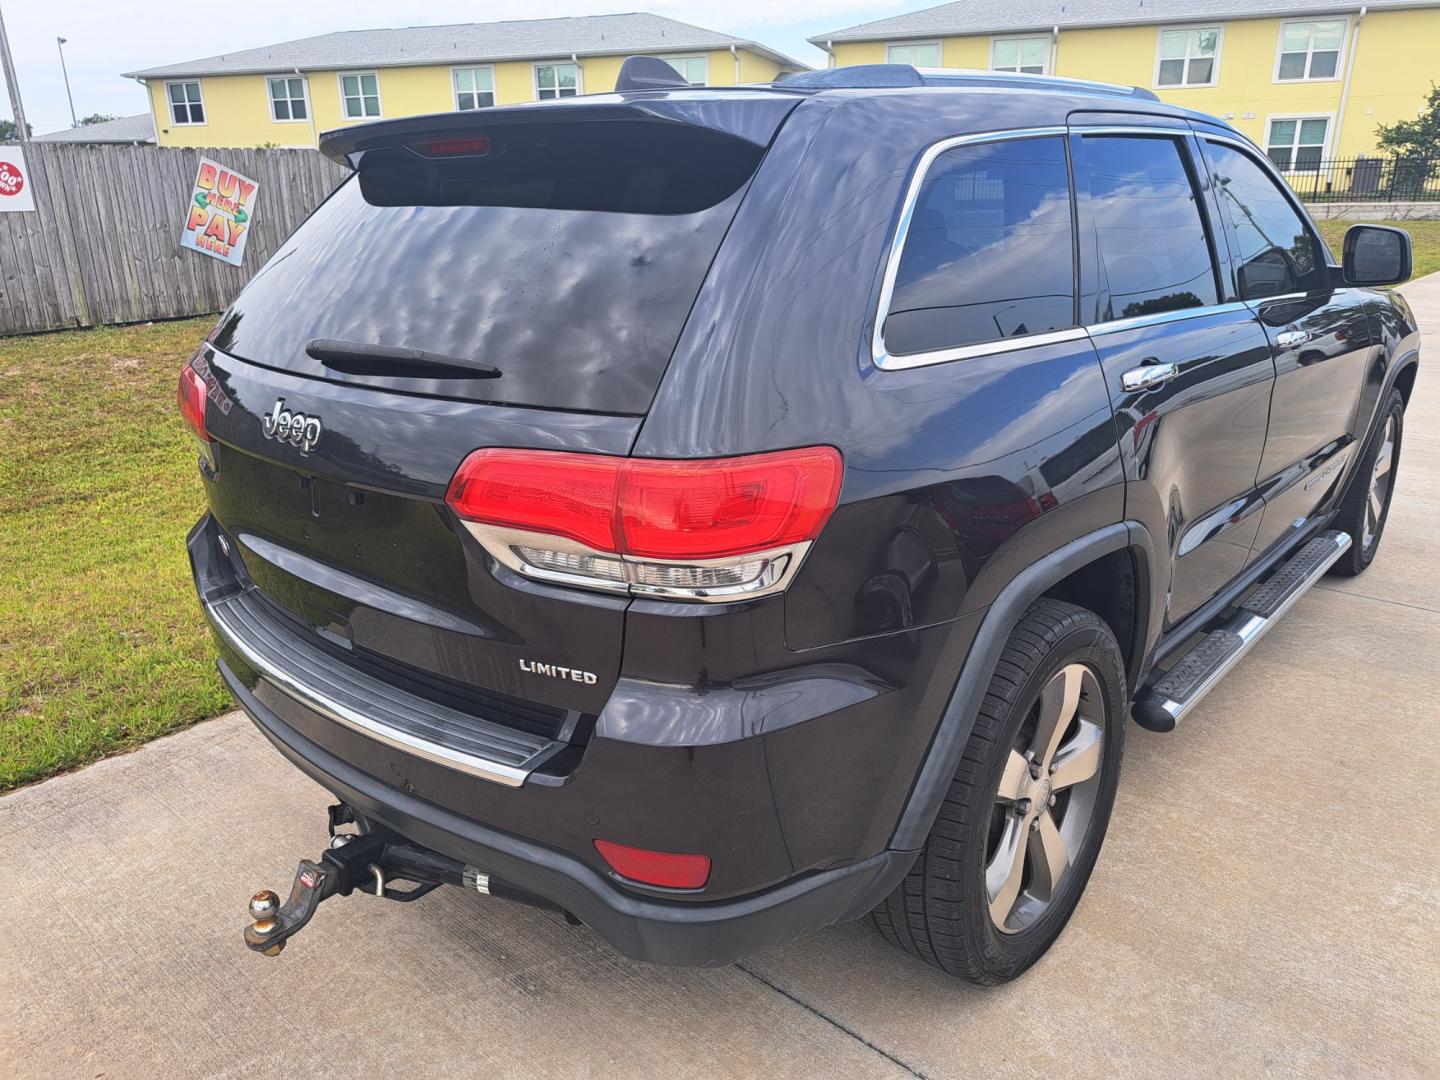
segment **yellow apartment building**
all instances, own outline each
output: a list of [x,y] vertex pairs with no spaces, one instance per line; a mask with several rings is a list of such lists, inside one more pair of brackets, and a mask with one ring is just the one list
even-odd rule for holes
[[509,104],[612,90],[622,61],[629,55],[651,55],[667,61],[694,85],[720,86],[772,81],[781,74],[808,68],[760,44],[647,13],[339,32],[126,74],[148,88],[157,139],[161,146],[316,146],[318,132],[370,120]]
[[1375,154],[1377,125],[1416,117],[1433,82],[1440,82],[1440,0],[1379,0],[1366,4],[1313,0],[965,0],[819,35],[809,40],[828,53],[832,65],[890,63],[1068,76],[1148,88],[1163,100],[1221,117],[1261,145],[1284,171],[1312,169],[1320,160]]

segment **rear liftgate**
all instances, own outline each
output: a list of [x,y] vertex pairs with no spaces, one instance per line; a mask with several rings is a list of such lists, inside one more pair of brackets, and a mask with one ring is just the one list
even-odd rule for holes
[[249,913],[254,922],[243,931],[247,947],[268,956],[279,956],[288,939],[308,924],[321,902],[333,896],[348,896],[356,892],[399,902],[413,902],[443,884],[459,885],[493,897],[561,913],[571,925],[580,925],[577,918],[546,899],[498,881],[477,868],[425,848],[383,828],[373,827],[358,833],[338,833],[337,827],[357,820],[349,807],[342,804],[329,807],[331,842],[319,861],[301,860],[289,896],[282,906],[275,892],[262,889],[249,902]]

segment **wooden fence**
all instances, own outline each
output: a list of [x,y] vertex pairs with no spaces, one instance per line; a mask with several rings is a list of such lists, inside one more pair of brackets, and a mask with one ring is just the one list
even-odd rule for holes
[[[37,211],[0,214],[0,335],[220,312],[297,225],[348,173],[314,150],[161,148],[152,146],[94,146],[30,142],[24,150]],[[242,265],[237,268],[179,245],[201,155],[260,182],[258,201]]]

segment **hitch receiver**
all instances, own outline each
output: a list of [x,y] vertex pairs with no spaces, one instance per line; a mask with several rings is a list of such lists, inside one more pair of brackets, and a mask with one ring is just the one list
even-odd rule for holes
[[[331,843],[318,861],[300,860],[288,899],[282,905],[274,891],[261,890],[248,902],[252,924],[243,930],[247,947],[266,956],[278,956],[290,938],[309,922],[320,903],[334,895],[347,896],[356,891],[399,902],[415,901],[442,884],[460,885],[488,895],[562,913],[570,923],[579,923],[574,917],[546,899],[494,880],[477,868],[418,845],[386,829],[377,827],[358,834],[335,834],[335,826],[356,821],[352,811],[343,805],[330,808]],[[408,882],[412,887],[404,889],[393,888],[394,882]]]

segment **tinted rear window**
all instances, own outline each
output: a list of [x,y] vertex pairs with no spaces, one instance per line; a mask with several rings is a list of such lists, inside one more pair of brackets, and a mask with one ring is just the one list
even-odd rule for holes
[[921,353],[1058,330],[1074,326],[1073,243],[1069,183],[1064,144],[1059,137],[1040,137],[958,147],[941,153],[932,164],[921,186],[909,223],[884,326],[884,345],[895,354]]
[[302,225],[244,290],[222,322],[215,346],[242,359],[309,375],[357,380],[328,370],[305,353],[310,340],[325,339],[403,347],[495,365],[502,377],[486,380],[369,378],[373,386],[475,400],[586,411],[640,414],[647,409],[705,275],[763,151],[750,143],[687,127],[613,122],[512,126],[466,139],[366,151],[358,172]]

